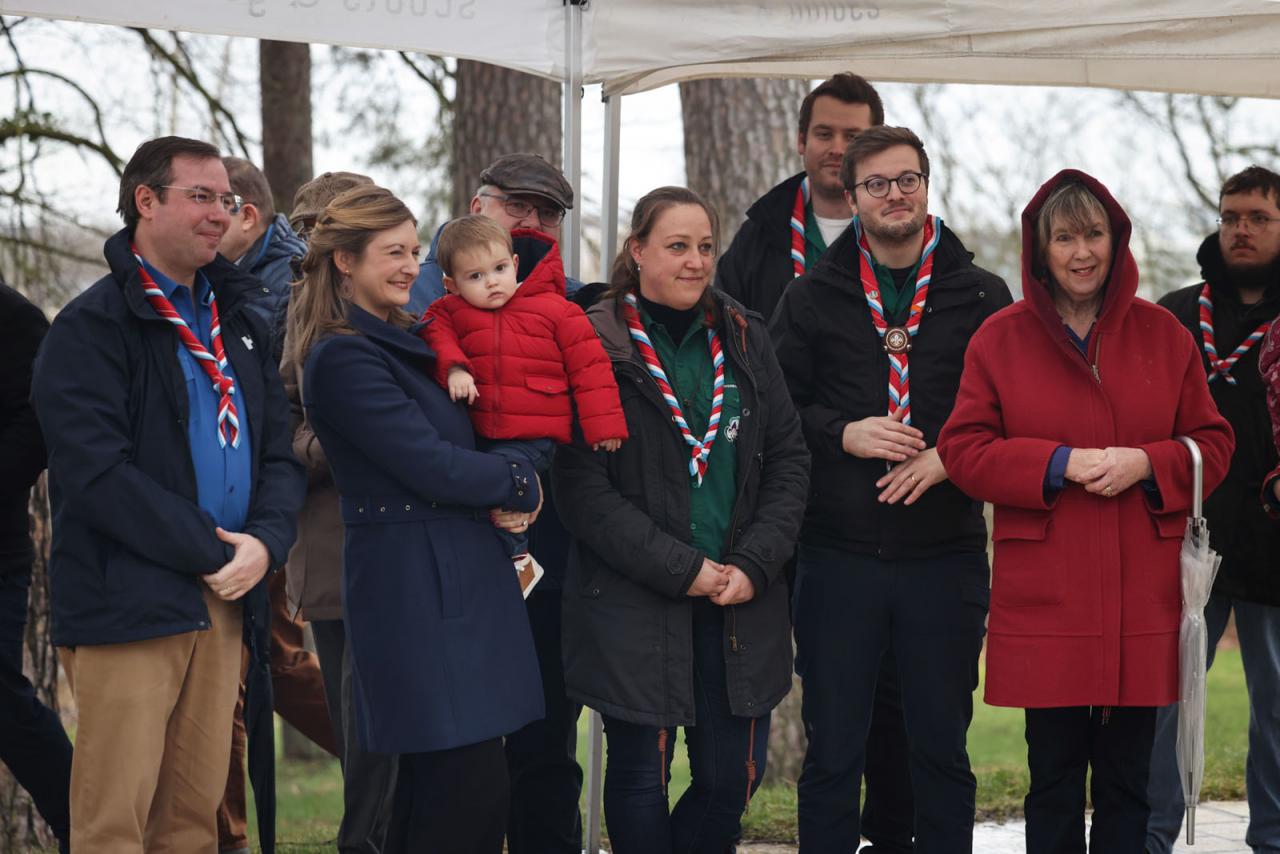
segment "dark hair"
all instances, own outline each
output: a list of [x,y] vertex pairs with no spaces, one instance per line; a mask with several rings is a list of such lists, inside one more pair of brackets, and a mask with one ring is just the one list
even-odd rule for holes
[[[609,282],[610,287],[604,296],[620,299],[629,293],[637,291],[639,286],[639,271],[630,251],[633,242],[647,240],[659,216],[668,209],[682,205],[695,205],[702,208],[710,221],[714,255],[718,253],[718,217],[713,207],[697,193],[685,187],[665,186],[650,191],[638,200],[633,211],[630,231],[612,265]],[[709,309],[713,306],[708,287],[703,299]]]
[[849,193],[854,193],[857,166],[859,162],[895,146],[906,145],[916,149],[920,163],[920,171],[927,177],[930,173],[930,163],[923,143],[913,131],[905,127],[877,126],[860,132],[846,148],[840,170],[841,183]]
[[1247,168],[1229,177],[1222,186],[1219,199],[1219,205],[1225,196],[1259,191],[1263,196],[1269,198],[1280,206],[1280,175],[1263,167],[1256,165],[1252,165]]
[[453,278],[455,257],[462,252],[470,252],[495,244],[505,248],[509,254],[514,250],[510,233],[495,221],[483,215],[468,215],[451,221],[441,231],[436,248],[436,259],[444,275]]
[[140,218],[135,199],[136,189],[141,186],[148,186],[154,189],[159,199],[163,202],[165,191],[162,187],[172,181],[172,162],[175,157],[186,156],[198,159],[216,159],[220,157],[219,149],[209,143],[192,139],[174,136],[167,136],[144,141],[135,151],[124,170],[121,180],[117,211],[121,215],[128,230],[132,233]]
[[846,103],[853,104],[864,103],[871,109],[871,125],[884,125],[884,108],[880,97],[874,86],[861,76],[848,72],[837,74],[821,83],[806,96],[802,102],[799,117],[799,132],[802,137],[806,135],[812,117],[813,105],[818,97],[829,96]]
[[261,219],[268,224],[276,215],[271,188],[263,172],[251,162],[240,157],[224,156],[222,161],[227,171],[232,192],[242,197],[245,203],[253,204],[261,213]]

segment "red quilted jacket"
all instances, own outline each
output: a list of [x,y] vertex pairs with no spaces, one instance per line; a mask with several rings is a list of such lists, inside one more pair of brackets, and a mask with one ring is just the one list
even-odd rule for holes
[[563,267],[554,238],[527,228],[512,232],[522,271],[533,267],[512,298],[498,310],[479,309],[452,293],[434,302],[426,313],[421,335],[437,355],[436,380],[447,387],[447,374],[454,365],[464,367],[474,378],[479,394],[470,412],[477,434],[492,439],[550,438],[563,444],[570,441],[574,405],[587,444],[627,436],[626,423],[610,362],[583,310],[566,299]]

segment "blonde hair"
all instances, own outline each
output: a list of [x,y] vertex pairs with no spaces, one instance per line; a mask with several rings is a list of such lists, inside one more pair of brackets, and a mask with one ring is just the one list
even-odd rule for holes
[[513,251],[513,245],[510,233],[495,221],[483,215],[473,214],[455,219],[446,225],[440,235],[436,249],[436,259],[443,273],[452,278],[454,274],[454,262],[457,255],[464,252],[472,252],[495,244],[504,247],[510,255]]
[[[300,366],[304,363],[310,348],[322,338],[332,334],[354,334],[347,321],[347,305],[351,295],[343,287],[343,277],[334,260],[334,252],[346,251],[360,257],[377,233],[415,219],[405,204],[388,190],[368,183],[352,188],[336,196],[320,214],[310,236],[308,250],[301,263],[302,278],[294,284],[288,311],[285,358]],[[401,309],[395,309],[389,321],[395,325],[406,328],[415,322],[415,317]]]

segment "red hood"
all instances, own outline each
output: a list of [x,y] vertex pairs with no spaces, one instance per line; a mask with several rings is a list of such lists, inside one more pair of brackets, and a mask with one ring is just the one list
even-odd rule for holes
[[1128,216],[1106,187],[1090,175],[1074,169],[1066,169],[1055,175],[1041,187],[1022,213],[1022,281],[1023,297],[1048,329],[1052,338],[1066,340],[1063,323],[1054,306],[1046,280],[1037,277],[1034,271],[1035,250],[1034,243],[1035,225],[1038,214],[1051,192],[1068,181],[1079,181],[1098,198],[1108,214],[1113,241],[1112,263],[1104,287],[1105,295],[1098,323],[1098,330],[1107,331],[1119,326],[1136,294],[1139,278],[1138,269],[1130,249],[1132,226]]
[[566,297],[566,284],[564,271],[556,240],[549,235],[533,229],[516,229],[511,232],[514,253],[519,257],[518,272],[521,283],[517,296],[524,296],[547,292],[555,293],[562,297]]

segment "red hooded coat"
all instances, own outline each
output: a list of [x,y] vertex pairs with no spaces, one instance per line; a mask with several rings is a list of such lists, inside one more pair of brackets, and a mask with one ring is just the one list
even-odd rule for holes
[[[1129,248],[1131,221],[1104,186],[1086,174],[1067,169],[1044,184],[1023,213],[1022,300],[992,316],[970,341],[955,407],[937,442],[949,478],[966,494],[994,504],[994,559],[986,661],[986,702],[996,706],[1055,707],[1099,705],[1159,706],[1178,699],[1177,648],[1181,606],[1179,552],[1191,500],[1191,455],[1174,437],[1191,436],[1202,450],[1206,493],[1223,479],[1235,444],[1231,430],[1212,402],[1197,347],[1185,328],[1168,311],[1136,297],[1138,269]],[[1033,271],[1035,221],[1050,191],[1069,180],[1081,181],[1105,206],[1111,225],[1113,256],[1101,312],[1090,336],[1087,359],[1069,339],[1047,286]],[[1077,448],[1137,447],[1148,453],[1158,496],[1138,484],[1111,498],[1092,494],[1073,482],[1045,496],[1046,471],[1058,446]]]
[[510,300],[497,310],[475,308],[457,295],[446,295],[431,305],[421,334],[436,354],[437,380],[446,387],[449,368],[460,365],[473,375],[479,395],[471,409],[471,419],[478,434],[489,439],[519,439],[550,438],[562,444],[570,441],[573,412],[570,389],[586,443],[591,444],[612,438],[627,438],[627,429],[612,366],[583,310],[565,298],[565,276],[555,240],[534,230],[520,229],[512,233],[524,269],[533,253],[542,255]]

